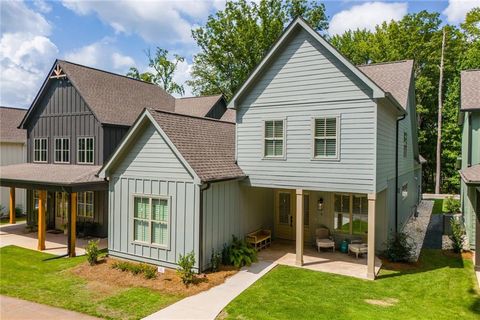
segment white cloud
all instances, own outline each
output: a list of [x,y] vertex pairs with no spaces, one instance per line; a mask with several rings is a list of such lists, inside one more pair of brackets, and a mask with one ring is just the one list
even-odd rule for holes
[[391,2],[387,3],[381,2],[369,2],[353,6],[349,9],[341,11],[333,16],[330,22],[329,34],[331,35],[340,34],[348,30],[363,29],[374,30],[375,26],[385,21],[398,20],[402,19],[403,16],[407,14],[408,4],[399,2],[395,3]]
[[45,13],[49,13],[52,9],[52,7],[46,1],[42,0],[33,0],[34,7],[35,6],[40,12]]
[[24,2],[16,1],[2,1],[1,18],[0,57],[0,104],[9,106],[20,107],[26,107],[31,103],[55,58],[58,53],[58,48],[48,37],[51,31],[51,27],[48,21],[39,13],[35,12],[27,7]]
[[186,81],[191,79],[192,64],[190,64],[185,60],[184,62],[180,63],[177,65],[177,69],[173,78],[173,80],[177,83],[181,85],[183,84],[185,92],[184,96],[186,97],[191,96],[193,95],[192,90],[192,88],[186,84]]
[[480,7],[480,0],[449,0],[449,4],[442,13],[446,16],[449,23],[458,23],[463,22],[467,13],[472,9],[476,7]]
[[65,55],[65,59],[69,61],[114,72],[122,74],[126,73],[130,67],[136,65],[134,60],[131,56],[124,55],[117,51],[113,44],[114,40],[107,38],[101,40],[69,52]]
[[218,3],[210,1],[196,1],[192,0],[176,1],[138,1],[128,0],[106,1],[91,1],[63,0],[63,5],[69,9],[80,15],[96,14],[103,22],[111,26],[116,32],[128,34],[136,33],[149,43],[188,43],[193,41],[191,37],[191,26],[197,20],[206,18],[210,12]]

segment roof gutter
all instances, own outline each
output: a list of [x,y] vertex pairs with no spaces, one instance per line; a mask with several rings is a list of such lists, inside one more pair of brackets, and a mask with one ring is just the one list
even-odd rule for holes
[[399,118],[397,118],[396,123],[396,133],[395,154],[395,234],[399,233],[398,232],[398,202],[399,188],[398,184],[399,178],[399,159],[398,161],[399,154],[398,150],[399,144],[399,122],[406,118],[406,114],[404,114]]

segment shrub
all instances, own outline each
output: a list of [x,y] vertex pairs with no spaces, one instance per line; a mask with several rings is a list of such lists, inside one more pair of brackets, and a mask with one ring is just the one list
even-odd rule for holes
[[155,279],[157,276],[157,270],[155,266],[150,265],[142,263],[138,264],[139,263],[132,263],[124,261],[119,261],[112,264],[112,268],[115,269],[119,270],[123,272],[129,272],[135,275],[143,274],[146,279]]
[[195,263],[195,259],[194,252],[192,251],[184,256],[180,255],[178,262],[180,268],[176,270],[178,271],[177,272],[181,278],[183,283],[187,285],[194,282],[195,278],[195,275],[192,269]]
[[233,265],[238,268],[242,267],[246,265],[250,265],[257,260],[257,251],[244,241],[239,239],[232,234],[232,241],[230,245],[225,245],[222,254],[222,260],[225,265]]
[[460,253],[462,251],[464,238],[464,231],[463,226],[459,218],[452,217],[450,220],[451,229],[452,231],[451,235],[449,235],[449,237],[452,242],[453,251],[456,253]]
[[98,246],[99,242],[97,239],[96,241],[92,240],[90,241],[89,241],[85,249],[86,251],[87,261],[88,259],[89,264],[93,266],[94,265],[97,263],[98,257],[100,252]]
[[220,264],[222,261],[222,253],[217,251],[214,250],[216,249],[212,249],[211,260],[211,270],[214,272],[218,271],[220,266]]
[[145,264],[144,265],[144,271],[143,269],[144,277],[147,279],[155,279],[157,276],[157,269],[156,267]]
[[445,208],[448,213],[456,213],[460,212],[460,201],[456,199],[455,199],[451,196],[450,196],[445,199]]
[[412,259],[415,246],[411,238],[407,234],[402,232],[397,232],[393,237],[388,240],[386,250],[384,251],[384,255],[389,261],[396,262],[408,262]]

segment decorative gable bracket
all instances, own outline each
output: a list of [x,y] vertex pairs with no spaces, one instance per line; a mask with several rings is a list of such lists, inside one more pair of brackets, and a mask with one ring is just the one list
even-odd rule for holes
[[62,69],[59,64],[57,64],[50,75],[49,79],[56,79],[65,78],[66,76],[66,75]]

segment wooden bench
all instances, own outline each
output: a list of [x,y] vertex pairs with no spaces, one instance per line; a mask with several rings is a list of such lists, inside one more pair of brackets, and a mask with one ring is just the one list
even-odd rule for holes
[[250,244],[258,251],[267,247],[271,245],[271,230],[263,229],[261,229],[247,234],[246,237],[246,242]]

